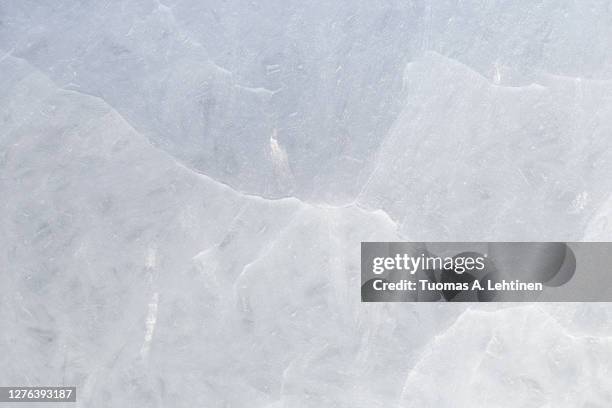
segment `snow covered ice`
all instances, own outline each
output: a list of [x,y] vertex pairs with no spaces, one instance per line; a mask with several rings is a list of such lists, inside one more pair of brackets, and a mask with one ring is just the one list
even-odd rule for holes
[[478,240],[609,241],[612,237],[612,5],[606,1],[333,1],[144,0],[74,1],[1,0],[0,13],[0,385],[77,385],[79,407],[222,407],[226,408],[375,407],[612,407],[612,308],[606,304],[366,304],[360,302],[360,241],[447,241]]

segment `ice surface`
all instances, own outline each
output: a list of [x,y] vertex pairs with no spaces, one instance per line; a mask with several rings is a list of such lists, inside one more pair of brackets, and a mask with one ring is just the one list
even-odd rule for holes
[[611,308],[605,304],[510,305],[360,304],[359,246],[361,241],[426,240],[609,240],[612,236],[611,158],[612,116],[612,6],[606,1],[561,2],[339,1],[55,1],[5,0],[0,3],[0,279],[0,385],[76,384],[80,407],[591,407],[612,407]]

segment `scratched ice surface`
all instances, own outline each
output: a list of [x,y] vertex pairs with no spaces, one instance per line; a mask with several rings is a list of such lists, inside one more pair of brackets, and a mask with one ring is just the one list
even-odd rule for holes
[[510,305],[360,304],[359,241],[428,240],[608,240],[612,239],[612,7],[608,1],[561,2],[557,1],[236,1],[191,0],[63,1],[2,0],[0,10],[0,385],[77,385],[79,407],[351,407],[612,407],[612,308],[604,304]]

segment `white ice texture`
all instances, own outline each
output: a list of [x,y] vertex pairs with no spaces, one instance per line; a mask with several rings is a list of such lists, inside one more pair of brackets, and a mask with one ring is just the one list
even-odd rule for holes
[[612,404],[612,306],[605,304],[360,304],[360,241],[487,240],[605,241],[612,239],[612,3],[605,0],[480,1],[130,0],[0,0],[0,385],[77,385],[79,401],[69,407],[283,408],[470,407],[609,408]]

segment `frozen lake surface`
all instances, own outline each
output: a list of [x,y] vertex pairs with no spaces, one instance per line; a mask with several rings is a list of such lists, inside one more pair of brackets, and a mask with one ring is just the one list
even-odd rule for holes
[[77,385],[78,407],[293,408],[307,407],[386,408],[506,407],[605,408],[612,406],[612,307],[605,304],[361,304],[360,299],[360,241],[584,241],[609,241],[612,237],[612,6],[608,1],[295,1],[180,0],[72,1],[1,0],[0,5],[0,239],[0,385]]

